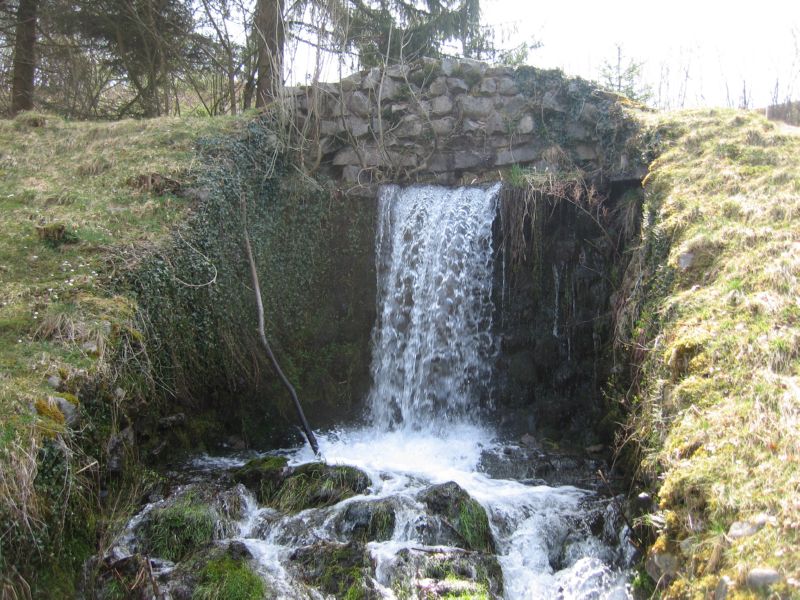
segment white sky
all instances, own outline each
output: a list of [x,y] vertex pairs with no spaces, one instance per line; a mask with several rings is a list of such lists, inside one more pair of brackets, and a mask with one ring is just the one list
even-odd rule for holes
[[782,101],[791,87],[795,99],[800,97],[800,48],[795,47],[794,32],[800,45],[800,1],[752,0],[746,3],[734,0],[725,2],[701,0],[664,0],[657,2],[626,0],[589,1],[559,0],[541,3],[528,0],[483,0],[482,7],[485,21],[502,29],[515,28],[514,41],[534,39],[542,43],[542,47],[529,53],[528,62],[537,67],[559,67],[569,74],[597,80],[604,61],[616,60],[616,44],[622,45],[623,55],[644,63],[645,76],[656,92],[659,81],[668,82],[661,76],[662,66],[672,74],[668,96],[677,97],[688,65],[689,75],[685,105],[727,105],[726,82],[733,102],[738,105],[744,80],[753,92],[752,106],[762,106],[770,101],[777,77],[781,85],[779,96]]
[[[525,41],[539,41],[543,47],[530,52],[527,63],[541,68],[560,68],[567,74],[598,81],[604,61],[616,61],[616,45],[621,44],[624,56],[642,63],[644,76],[655,95],[653,101],[662,107],[739,105],[743,86],[746,81],[751,107],[762,107],[771,102],[777,79],[779,100],[800,99],[800,0],[752,0],[747,3],[735,0],[663,0],[656,2],[641,0],[602,0],[588,1],[566,0],[482,0],[483,21],[498,28],[501,45],[508,48]],[[303,52],[299,52],[288,76],[289,81],[301,83],[305,76]],[[338,73],[329,67],[323,70],[322,79],[338,80]]]

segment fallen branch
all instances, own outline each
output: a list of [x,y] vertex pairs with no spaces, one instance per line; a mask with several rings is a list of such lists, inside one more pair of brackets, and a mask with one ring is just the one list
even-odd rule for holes
[[288,391],[292,399],[304,433],[315,455],[320,456],[318,443],[307,421],[295,390],[281,368],[265,335],[265,325],[263,304],[257,270],[251,246],[247,225],[247,206],[244,193],[241,197],[243,220],[243,224],[245,248],[250,268],[253,287],[258,309],[258,329],[261,342],[275,370],[284,386]]

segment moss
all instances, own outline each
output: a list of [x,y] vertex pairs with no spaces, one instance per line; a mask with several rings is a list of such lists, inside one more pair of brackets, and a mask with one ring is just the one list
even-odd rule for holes
[[287,473],[287,465],[288,461],[285,457],[275,456],[267,456],[251,460],[242,467],[234,471],[233,476],[234,481],[241,483],[253,491],[260,502],[267,503],[271,500],[280,487]]
[[49,399],[37,399],[35,402],[35,408],[38,415],[48,418],[58,424],[63,425],[65,421],[65,416],[58,407],[57,404]]
[[[796,200],[800,136],[786,135],[754,113],[716,110],[688,112],[654,117],[648,126],[672,131],[663,138],[662,153],[651,167],[645,187],[645,216],[639,248],[624,279],[638,288],[630,288],[628,327],[619,338],[634,347],[632,384],[621,386],[633,392],[618,394],[617,401],[631,409],[626,426],[634,473],[658,495],[661,520],[659,544],[673,544],[672,552],[681,561],[679,573],[662,593],[666,598],[711,595],[722,572],[736,577],[756,566],[771,566],[785,573],[795,572],[800,560],[800,538],[795,527],[764,528],[755,535],[732,543],[722,542],[729,523],[763,512],[786,524],[800,521],[798,506],[784,500],[797,490],[796,449],[800,444],[794,416],[800,360],[793,339],[800,264],[796,250],[800,204]],[[747,597],[751,592],[738,586],[729,597]]]
[[199,583],[195,588],[192,595],[192,600],[260,600],[268,597],[266,585],[262,578],[251,569],[244,562],[234,560],[229,557],[224,557],[212,560],[205,564],[199,574]]
[[212,541],[217,518],[215,512],[206,504],[199,501],[191,494],[187,494],[170,505],[152,510],[140,530],[143,548],[150,555],[173,561],[180,561]]
[[330,506],[355,495],[365,492],[370,484],[369,478],[361,471],[353,467],[345,466],[330,466],[323,463],[309,463],[295,468],[269,500],[269,504],[284,511],[296,512],[310,508]]

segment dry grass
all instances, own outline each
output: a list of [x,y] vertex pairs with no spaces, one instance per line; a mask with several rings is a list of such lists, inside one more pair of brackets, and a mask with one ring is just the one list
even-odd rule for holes
[[[640,450],[640,474],[658,489],[661,528],[658,546],[675,554],[683,562],[680,574],[665,591],[665,597],[709,597],[723,574],[731,577],[736,587],[729,597],[759,597],[745,587],[744,576],[753,567],[768,566],[779,570],[784,581],[771,589],[779,597],[800,597],[800,300],[800,138],[753,114],[731,111],[700,111],[651,117],[651,125],[672,133],[671,142],[654,164],[646,182],[646,207],[655,217],[645,225],[642,253],[660,245],[668,251],[668,270],[641,257],[631,263],[628,281],[662,281],[638,300],[638,330],[645,355],[629,428],[629,442]],[[770,518],[766,526],[750,537],[730,539],[725,535],[731,524],[764,513]]]

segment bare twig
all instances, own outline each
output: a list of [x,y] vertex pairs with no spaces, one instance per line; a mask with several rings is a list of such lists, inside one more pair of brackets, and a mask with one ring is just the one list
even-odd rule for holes
[[309,425],[295,390],[293,386],[284,373],[277,360],[265,335],[265,325],[263,304],[257,270],[248,233],[246,212],[247,208],[246,197],[242,193],[241,200],[241,206],[243,218],[243,229],[246,254],[249,263],[254,292],[258,310],[258,331],[261,342],[272,364],[282,383],[291,396],[305,435],[315,455],[320,456],[319,446],[312,430]]

